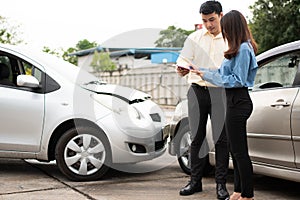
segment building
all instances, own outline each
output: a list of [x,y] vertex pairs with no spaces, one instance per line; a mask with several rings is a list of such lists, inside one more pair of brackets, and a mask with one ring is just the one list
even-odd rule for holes
[[[181,48],[109,48],[98,46],[98,47],[81,51],[71,54],[78,57],[78,66],[95,75],[100,79],[108,83],[121,85],[137,89],[145,92],[151,95],[154,101],[160,104],[169,105],[175,105],[181,100],[186,98],[186,93],[188,85],[185,79],[178,76],[174,69],[174,65],[179,55]],[[111,59],[117,66],[117,70],[113,71],[99,72],[95,71],[91,64],[93,60],[94,53],[95,51],[99,52],[103,51],[109,53]]]
[[117,66],[118,70],[126,69],[130,68],[130,69],[148,66],[151,66],[152,64],[171,63],[175,63],[181,49],[182,48],[111,48],[99,46],[98,47],[85,50],[70,54],[70,56],[78,56],[78,66],[88,71],[93,73],[94,70],[91,64],[93,59],[94,53],[95,51],[99,52],[103,51],[109,53],[112,60]]

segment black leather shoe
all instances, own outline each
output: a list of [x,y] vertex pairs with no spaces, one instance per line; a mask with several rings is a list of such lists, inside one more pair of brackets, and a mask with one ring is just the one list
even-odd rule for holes
[[224,184],[217,184],[216,191],[218,200],[219,199],[224,200],[228,198],[229,196],[229,194],[226,188],[226,185]]
[[179,193],[184,196],[191,195],[197,192],[201,192],[202,190],[202,183],[200,182],[190,181],[186,186],[181,189]]

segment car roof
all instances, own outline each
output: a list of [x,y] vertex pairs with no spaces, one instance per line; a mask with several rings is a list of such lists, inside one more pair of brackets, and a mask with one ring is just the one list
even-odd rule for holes
[[7,50],[13,51],[17,53],[22,55],[30,60],[35,62],[43,66],[47,72],[51,71],[55,71],[55,74],[58,75],[71,82],[80,84],[88,82],[100,80],[98,78],[82,69],[62,59],[50,54],[40,51],[37,50],[28,46],[1,44],[0,43],[0,47]]
[[274,56],[279,55],[283,53],[293,51],[299,49],[300,49],[300,40],[296,41],[284,44],[271,49],[264,52],[260,54],[255,58],[257,58],[257,62],[260,62],[266,59]]

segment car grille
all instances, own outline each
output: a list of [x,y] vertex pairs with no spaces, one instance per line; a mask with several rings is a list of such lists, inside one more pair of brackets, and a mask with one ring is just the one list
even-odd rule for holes
[[157,151],[163,149],[165,147],[167,139],[166,141],[166,139],[161,141],[155,142],[155,151]]

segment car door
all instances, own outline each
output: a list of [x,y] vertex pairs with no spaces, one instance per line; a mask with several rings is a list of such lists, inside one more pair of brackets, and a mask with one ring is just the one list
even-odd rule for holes
[[292,112],[292,121],[291,125],[292,129],[292,137],[293,143],[295,150],[295,161],[297,168],[300,168],[300,122],[300,94],[298,93],[296,100],[295,100]]
[[17,75],[22,74],[34,74],[41,82],[41,76],[42,72],[29,63],[15,56],[2,51],[0,51],[0,62],[4,62],[10,67],[10,79],[15,85],[15,86],[9,86],[0,84],[0,121],[1,125],[0,132],[0,151],[5,152],[9,151],[14,152],[38,152],[40,149],[40,141],[43,130],[44,110],[44,93],[39,90],[16,86],[16,79]]
[[296,63],[294,64],[298,65],[298,70],[294,83],[295,87],[299,87],[299,91],[293,105],[291,118],[292,138],[294,148],[295,158],[296,167],[299,168],[300,168],[300,122],[299,124],[300,120],[300,57],[297,57]]
[[299,59],[299,52],[290,52],[276,57],[272,56],[270,60],[265,60],[263,64],[260,65],[255,81],[255,85],[250,93],[253,103],[253,112],[248,121],[248,139],[250,156],[253,162],[266,163],[274,165],[278,165],[288,167],[295,167],[295,159],[294,148],[292,140],[291,117],[293,108],[299,89],[298,87],[294,87],[294,82],[297,71],[297,66],[291,64],[292,57],[298,56]]

